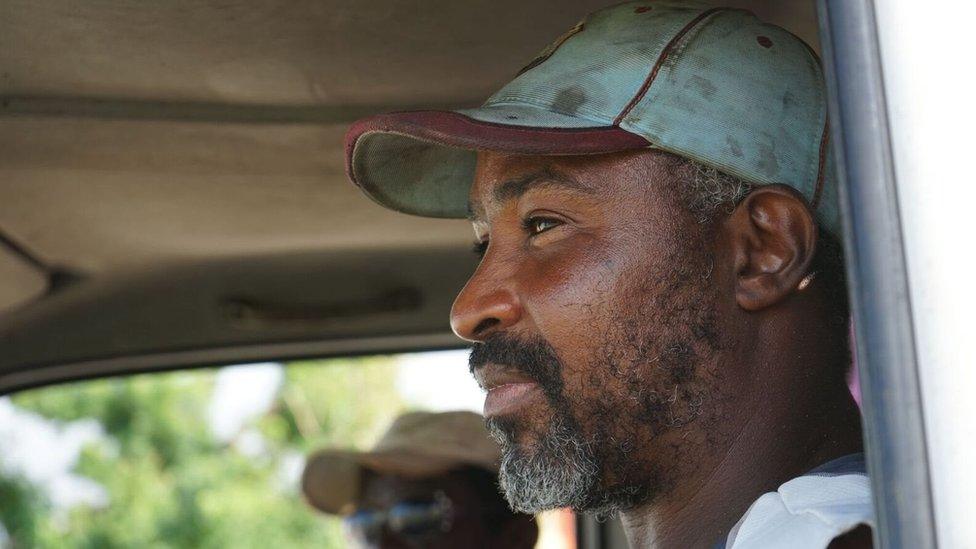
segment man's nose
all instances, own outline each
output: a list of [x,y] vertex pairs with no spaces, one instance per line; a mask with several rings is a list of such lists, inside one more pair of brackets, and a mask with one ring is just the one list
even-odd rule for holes
[[521,319],[522,309],[518,296],[512,289],[488,283],[487,273],[479,268],[460,293],[454,302],[451,313],[451,325],[454,332],[463,339],[474,342],[481,342],[491,334],[514,326]]

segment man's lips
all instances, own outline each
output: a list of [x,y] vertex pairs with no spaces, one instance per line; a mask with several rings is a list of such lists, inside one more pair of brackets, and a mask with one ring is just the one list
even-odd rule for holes
[[513,413],[541,392],[538,384],[531,382],[527,383],[515,383],[500,385],[488,391],[485,401],[483,413],[485,417],[498,416]]
[[474,374],[480,386],[487,391],[484,407],[484,416],[489,417],[509,414],[514,412],[542,392],[537,382],[519,373],[498,365],[490,364],[476,370]]

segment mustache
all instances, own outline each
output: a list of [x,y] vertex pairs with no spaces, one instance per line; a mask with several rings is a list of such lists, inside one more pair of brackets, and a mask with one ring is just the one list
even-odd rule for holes
[[561,373],[563,365],[552,347],[542,339],[523,340],[511,335],[499,333],[489,336],[485,341],[473,344],[469,360],[469,370],[472,374],[478,369],[490,363],[510,368],[538,383],[547,394],[558,395],[562,389]]

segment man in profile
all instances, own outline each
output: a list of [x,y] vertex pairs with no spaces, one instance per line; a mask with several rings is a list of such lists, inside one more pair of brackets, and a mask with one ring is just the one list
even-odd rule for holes
[[500,483],[512,508],[529,513],[564,506],[599,515],[620,515],[632,547],[809,547],[870,546],[871,496],[863,462],[859,414],[844,380],[849,365],[848,314],[822,72],[815,54],[796,37],[743,11],[664,1],[627,3],[593,13],[552,44],[480,108],[461,111],[392,113],[359,121],[347,132],[347,168],[350,178],[381,205],[407,213],[437,217],[466,217],[472,220],[480,265],[456,300],[450,318],[456,334],[473,343],[470,368],[486,392],[485,412],[491,432],[503,444]]
[[308,502],[321,511],[343,518],[344,529],[356,547],[432,549],[445,548],[530,549],[536,541],[537,528],[532,516],[511,511],[497,490],[498,447],[487,435],[482,417],[469,412],[412,412],[398,417],[371,451],[363,452],[335,449],[321,450],[309,458],[303,475],[302,486]]

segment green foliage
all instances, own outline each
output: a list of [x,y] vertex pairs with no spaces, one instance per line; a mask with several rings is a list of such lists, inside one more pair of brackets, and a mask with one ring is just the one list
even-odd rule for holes
[[43,514],[45,503],[40,492],[26,480],[16,476],[6,476],[0,475],[0,519],[14,543],[15,547],[31,547],[36,544],[38,533],[38,517]]
[[109,494],[109,504],[103,508],[77,507],[59,514],[29,482],[0,475],[0,521],[7,529],[15,547],[152,548],[343,547],[338,522],[313,512],[302,500],[297,487],[284,484],[280,471],[285,460],[324,446],[364,447],[373,442],[388,422],[405,408],[394,388],[394,362],[388,357],[371,358],[297,362],[289,365],[272,409],[252,424],[262,435],[268,451],[256,457],[247,457],[232,445],[225,447],[212,436],[206,420],[216,371],[180,372],[91,381],[24,392],[13,397],[14,405],[63,422],[93,417],[103,425],[108,441],[85,447],[74,471],[101,484]]
[[336,375],[322,376],[317,362],[298,362],[290,364],[285,373],[286,379],[281,396],[287,408],[280,417],[288,423],[275,433],[273,427],[265,431],[265,435],[311,450],[326,446],[340,446],[365,448],[375,441],[393,418],[404,410],[404,405],[394,387],[394,370],[390,365],[390,359],[385,357],[330,360],[329,368]]

